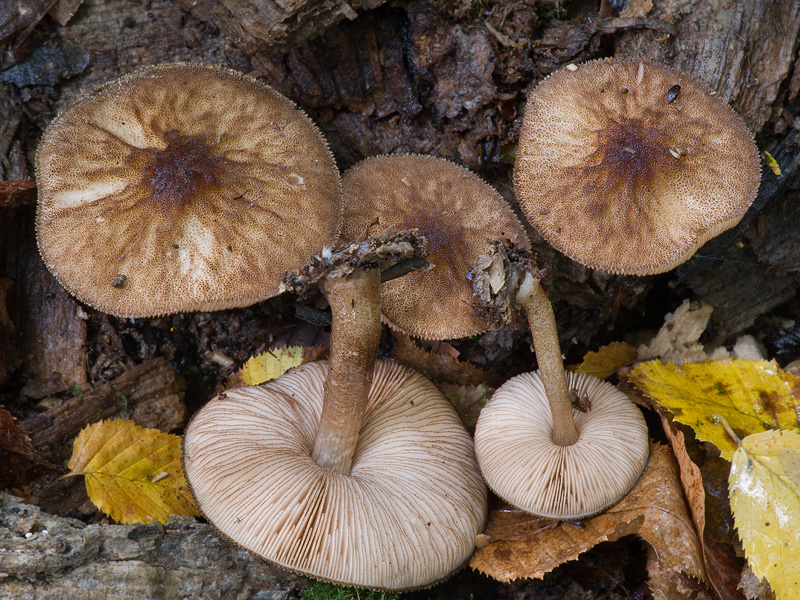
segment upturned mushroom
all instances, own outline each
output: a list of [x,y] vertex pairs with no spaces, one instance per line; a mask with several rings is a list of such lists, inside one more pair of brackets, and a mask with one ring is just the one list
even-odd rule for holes
[[122,316],[136,317],[246,306],[277,294],[282,270],[300,268],[314,252],[336,241],[342,213],[339,177],[334,159],[318,129],[293,102],[255,79],[225,68],[179,63],[144,68],[100,87],[58,115],[45,132],[37,152],[36,165],[39,198],[36,221],[38,245],[46,266],[71,293],[98,310]]
[[738,223],[755,198],[760,180],[760,163],[756,145],[744,122],[730,107],[697,82],[668,68],[643,62],[602,59],[561,70],[541,81],[531,93],[525,111],[514,172],[515,192],[525,216],[552,246],[583,265],[618,273],[643,275],[664,272],[686,261],[703,243]]
[[419,242],[412,234],[402,233],[350,244],[285,279],[287,288],[301,293],[317,283],[322,286],[333,310],[330,361],[307,364],[286,374],[272,383],[230,391],[207,404],[192,420],[184,435],[184,469],[200,510],[220,530],[238,544],[283,567],[340,584],[403,591],[434,584],[465,563],[473,551],[475,536],[482,530],[486,515],[486,491],[475,460],[472,442],[448,400],[424,377],[398,364],[376,360],[380,330],[380,275],[377,267],[393,259],[419,254]]
[[491,249],[491,239],[506,238],[527,249],[529,245],[524,229],[504,199],[490,186],[469,170],[444,159],[418,155],[388,155],[367,158],[346,171],[342,179],[345,202],[345,216],[342,235],[344,239],[358,239],[367,229],[394,226],[400,229],[415,228],[428,240],[429,257],[432,267],[383,284],[381,290],[383,316],[391,327],[421,338],[437,340],[466,337],[485,332],[490,324],[472,310],[472,286],[465,276],[477,258]]
[[[696,82],[680,74],[652,64],[604,59],[561,70],[542,81],[530,95],[525,113],[514,172],[515,191],[524,214],[545,239],[558,250],[587,266],[619,273],[644,275],[666,271],[685,261],[706,241],[737,223],[755,198],[760,178],[758,151],[746,126],[731,109]],[[493,269],[509,269],[509,280],[520,285],[510,290],[504,305],[521,307],[528,316],[540,371],[524,380],[545,393],[551,421],[535,420],[537,432],[551,431],[547,450],[530,440],[511,450],[510,431],[521,423],[519,400],[500,390],[482,413],[476,429],[476,453],[489,486],[513,503],[535,514],[565,519],[592,514],[619,500],[633,485],[646,464],[648,451],[646,427],[639,411],[622,396],[609,402],[598,384],[565,379],[552,308],[539,283],[538,272],[500,252],[476,265],[476,277]],[[588,426],[606,404],[612,407],[610,424],[596,429]],[[530,452],[552,456],[542,467],[530,468]],[[528,394],[528,414],[540,409],[541,401]],[[622,479],[611,479],[611,468],[624,463]],[[573,399],[587,412],[573,411]],[[527,467],[499,467],[510,463]],[[521,379],[508,387],[521,387]]]
[[646,465],[649,454],[649,441],[646,423],[638,408],[611,384],[587,375],[565,374],[552,306],[540,283],[545,273],[532,254],[499,241],[488,254],[481,257],[470,272],[479,304],[498,325],[515,319],[514,313],[521,310],[528,319],[539,370],[511,378],[497,390],[481,412],[475,429],[475,449],[482,472],[490,488],[510,503],[532,514],[563,520],[580,518],[597,513],[622,499],[638,480]]

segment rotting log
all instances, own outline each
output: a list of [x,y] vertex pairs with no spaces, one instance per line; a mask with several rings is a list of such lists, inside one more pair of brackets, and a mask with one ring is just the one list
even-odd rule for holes
[[[447,0],[397,2],[360,12],[355,20],[342,22],[288,51],[273,47],[253,55],[212,25],[185,12],[175,0],[87,0],[64,28],[46,23],[37,34],[37,44],[52,43],[62,55],[76,55],[64,65],[86,65],[85,70],[60,69],[48,85],[0,83],[0,105],[9,117],[0,128],[0,163],[3,179],[24,179],[33,173],[25,157],[33,157],[39,131],[62,109],[96,86],[142,65],[187,60],[221,64],[259,76],[297,101],[320,124],[343,168],[367,155],[401,151],[437,154],[466,164],[488,178],[508,200],[514,200],[509,175],[527,88],[557,67],[605,55],[656,61],[679,68],[706,83],[734,105],[757,135],[770,141],[800,86],[796,57],[798,31],[797,3],[781,0],[725,1],[654,0],[654,9],[645,17],[599,19],[589,2],[518,0],[477,3]],[[220,597],[285,598],[297,581],[287,574],[270,576],[270,567],[220,540],[207,526],[185,518],[164,525],[91,525],[38,513],[31,528],[6,525],[8,512],[21,510],[17,502],[3,506],[0,524],[0,572],[10,571],[8,550],[24,550],[24,570],[0,577],[0,597],[91,599],[97,597],[175,598]],[[797,147],[786,143],[784,152],[767,147],[785,168],[782,180],[764,177],[767,201],[756,206],[741,227],[705,246],[677,280],[714,305],[718,331],[731,334],[794,293],[799,278],[787,267],[791,250],[774,244],[796,220],[783,218],[797,206],[796,194],[787,191],[797,171]],[[607,308],[616,280],[581,269],[535,239],[536,248],[558,265],[552,270],[568,284],[560,288],[560,315],[571,315],[561,334],[587,343],[613,318]],[[8,291],[9,318],[21,332],[24,270],[17,258],[33,213],[23,208],[0,208],[0,277],[15,281]],[[50,435],[40,414],[20,424],[36,431],[42,448],[63,460],[78,429],[68,427],[69,416],[51,414],[59,424]],[[132,395],[110,385],[99,404],[112,403],[114,416],[124,412],[123,395],[132,406]],[[22,68],[44,68],[29,63],[29,46],[14,55]],[[751,299],[745,307],[743,289],[760,291],[770,302]],[[782,135],[789,141],[797,128],[791,117]],[[629,309],[640,310],[646,295],[638,292]],[[544,16],[555,8],[567,8],[566,18]],[[750,264],[743,287],[741,262]],[[199,572],[208,564],[208,577]]]
[[222,538],[211,525],[200,523],[193,518],[173,516],[166,524],[115,525],[103,524],[88,525],[78,520],[51,515],[10,495],[0,494],[0,597],[18,600],[106,600],[181,600],[185,598],[257,598],[263,600],[282,600],[296,597],[295,590],[307,582],[304,578],[269,564]]
[[116,418],[130,418],[140,426],[171,431],[183,426],[186,416],[186,408],[183,402],[183,395],[172,368],[165,358],[156,358],[133,367],[111,382],[103,383],[64,401],[61,405],[46,412],[29,417],[17,424],[29,433],[33,445],[42,456],[54,462],[60,462],[68,458],[72,450],[70,441],[87,425],[103,419]]
[[352,20],[357,17],[357,9],[374,9],[387,0],[293,0],[277,2],[272,0],[179,0],[194,16],[204,21],[211,21],[220,28],[225,35],[251,52],[266,49],[284,49],[321,34],[330,26],[344,19]]

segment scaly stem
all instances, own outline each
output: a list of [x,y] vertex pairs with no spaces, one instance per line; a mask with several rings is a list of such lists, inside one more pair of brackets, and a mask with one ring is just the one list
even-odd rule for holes
[[575,425],[572,407],[568,392],[555,319],[551,303],[537,279],[527,272],[519,289],[516,300],[525,310],[532,336],[540,374],[551,409],[553,424],[551,438],[554,443],[561,446],[573,445],[580,437]]
[[381,334],[380,307],[380,270],[374,269],[366,271],[357,270],[347,277],[330,277],[321,284],[332,310],[332,327],[330,343],[330,352],[321,419],[314,446],[312,457],[320,466],[342,474],[350,473],[372,379]]

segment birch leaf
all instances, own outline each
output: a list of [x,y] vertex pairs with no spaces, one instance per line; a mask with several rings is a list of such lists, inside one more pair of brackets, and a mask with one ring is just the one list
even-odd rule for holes
[[780,369],[774,361],[745,361],[732,359],[723,361],[710,361],[702,363],[687,363],[681,366],[652,361],[640,364],[630,371],[629,378],[644,394],[671,412],[676,420],[691,427],[699,440],[710,442],[717,446],[726,460],[730,460],[737,447],[722,425],[722,417],[739,437],[774,429],[792,429],[798,427],[798,409],[800,405],[800,379]]
[[481,410],[493,393],[495,389],[485,385],[471,386],[444,383],[440,383],[438,387],[455,408],[463,424],[470,433],[474,433],[475,426]]
[[284,346],[270,349],[247,360],[241,369],[228,378],[226,385],[226,389],[248,385],[258,385],[276,379],[290,369],[310,361],[317,360],[327,348],[321,347],[293,346]]
[[486,535],[488,543],[475,553],[469,564],[473,568],[505,583],[520,578],[540,578],[562,563],[576,558],[583,552],[604,541],[618,539],[625,535],[636,534],[646,540],[653,550],[648,557],[648,570],[651,587],[665,598],[690,597],[685,585],[699,590],[706,578],[698,535],[686,507],[676,464],[669,448],[652,444],[650,461],[640,480],[631,492],[617,504],[601,514],[585,519],[579,524],[534,517],[508,505],[490,512]]
[[778,600],[800,598],[800,529],[797,525],[800,520],[800,432],[772,430],[747,436],[733,455],[729,486],[734,519],[750,566],[758,578],[766,577]]
[[619,341],[600,347],[597,352],[589,352],[585,355],[582,363],[569,369],[578,373],[589,375],[602,379],[606,379],[613,374],[621,367],[636,360],[638,355],[636,348],[624,342]]
[[84,475],[88,495],[95,505],[117,522],[125,524],[158,522],[165,523],[170,514],[199,516],[181,467],[181,440],[179,436],[137,426],[133,421],[120,419],[95,423],[83,429],[74,442],[73,454],[68,464],[72,475]]

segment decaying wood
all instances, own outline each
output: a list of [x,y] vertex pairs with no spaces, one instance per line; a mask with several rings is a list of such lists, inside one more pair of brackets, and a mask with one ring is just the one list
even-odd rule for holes
[[357,9],[369,10],[383,4],[386,0],[293,0],[278,2],[270,0],[179,0],[183,5],[202,21],[210,21],[217,25],[226,36],[252,52],[265,49],[283,49],[319,35],[332,25],[344,19],[354,20],[357,16]]
[[211,525],[202,524],[189,517],[174,517],[165,525],[86,525],[80,521],[51,515],[12,496],[0,494],[0,597],[21,600],[103,600],[107,598],[138,600],[181,600],[185,598],[258,598],[264,600],[280,600],[297,597],[294,592],[306,579],[266,563],[222,538]]
[[[510,174],[528,87],[565,64],[609,55],[664,63],[697,78],[731,102],[784,168],[780,179],[766,172],[757,204],[739,228],[706,245],[686,267],[667,277],[678,284],[676,295],[692,293],[713,306],[712,322],[723,339],[795,296],[800,279],[800,241],[792,228],[800,218],[798,196],[792,189],[800,163],[795,139],[800,111],[790,104],[800,89],[800,70],[796,59],[800,4],[781,0],[653,0],[654,7],[644,16],[598,15],[596,3],[561,0],[407,0],[385,4],[382,0],[292,0],[282,3],[284,23],[275,26],[236,16],[230,6],[252,11],[255,2],[167,0],[87,0],[65,27],[45,18],[21,46],[3,54],[0,89],[0,179],[22,180],[33,175],[31,161],[39,132],[61,110],[98,85],[143,65],[184,60],[220,64],[258,76],[296,101],[321,126],[341,167],[346,168],[365,156],[389,152],[415,152],[444,156],[479,171],[513,204]],[[4,499],[0,515],[0,573],[0,598],[77,598],[287,597],[299,579],[275,570],[223,541],[207,526],[184,518],[163,526],[86,525]],[[87,323],[109,323],[67,297],[57,284],[44,285],[43,265],[35,265],[31,206],[0,207],[0,274],[9,298],[0,331],[16,332],[10,351],[26,363],[16,371],[20,386],[0,390],[22,411],[17,392],[27,380],[31,396],[51,393],[107,375],[101,351],[86,366]],[[71,440],[88,421],[131,414],[138,423],[171,431],[186,418],[171,366],[164,360],[144,361],[162,349],[123,350],[120,335],[108,324],[109,353],[116,356],[114,375],[139,362],[111,383],[97,385],[51,411],[21,421],[41,453],[55,461],[67,458]],[[612,327],[620,309],[642,314],[649,282],[589,271],[557,254],[531,231],[535,250],[549,263],[563,348],[573,341],[590,344]],[[228,322],[218,315],[186,315],[179,322],[187,331],[206,321]],[[284,19],[312,6],[318,13],[288,25]],[[498,346],[492,333],[473,346]],[[77,492],[67,511],[86,501]],[[219,337],[208,337],[200,347],[210,349]],[[345,20],[326,29],[327,18]],[[288,50],[305,35],[317,35]],[[6,366],[8,378],[19,361]],[[49,55],[34,52],[47,44]],[[50,0],[28,3],[43,8]],[[50,330],[36,322],[48,318]],[[784,139],[775,149],[769,140]],[[64,485],[81,486],[75,478]]]
[[21,354],[27,357],[25,367],[32,376],[32,380],[27,383],[21,392],[25,395],[37,399],[66,390],[71,385],[82,385],[87,382],[86,363],[86,329],[85,314],[79,305],[55,279],[45,267],[35,247],[28,246],[21,254],[19,267],[26,277],[16,279],[21,288],[20,295],[23,300],[18,324]]
[[[724,233],[701,248],[693,259],[677,271],[677,279],[688,286],[701,298],[713,307],[712,322],[716,337],[720,341],[752,325],[758,317],[766,314],[795,296],[800,280],[800,242],[796,225],[799,214],[798,194],[794,189],[800,170],[800,146],[798,142],[798,130],[792,128],[771,152],[783,171],[779,177],[765,167],[758,196],[753,206],[738,226]],[[795,102],[785,112],[795,117],[800,116],[800,102]]]
[[34,446],[45,458],[54,462],[62,461],[71,454],[71,441],[85,425],[109,418],[131,418],[139,425],[170,432],[182,426],[186,417],[186,408],[172,366],[164,358],[156,358],[132,368],[113,381],[98,385],[65,401],[58,407],[23,420],[18,424],[29,433]]

